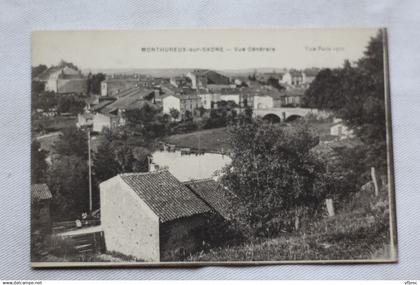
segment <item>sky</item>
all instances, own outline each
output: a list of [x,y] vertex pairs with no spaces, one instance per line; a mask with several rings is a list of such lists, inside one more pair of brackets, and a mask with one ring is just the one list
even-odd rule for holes
[[[351,63],[361,57],[371,37],[375,36],[379,32],[376,28],[300,29],[196,29],[147,30],[79,31],[35,31],[32,35],[32,65],[44,64],[48,66],[55,65],[62,59],[66,61],[72,62],[82,69],[144,69],[203,68],[222,70],[259,68],[295,68],[300,69],[308,67],[340,67],[347,58]],[[151,51],[151,47],[158,48],[165,48],[174,47],[186,50],[181,52],[159,51]],[[199,48],[223,48],[223,52],[219,51],[204,51]],[[265,51],[250,51],[256,47],[263,47]]]

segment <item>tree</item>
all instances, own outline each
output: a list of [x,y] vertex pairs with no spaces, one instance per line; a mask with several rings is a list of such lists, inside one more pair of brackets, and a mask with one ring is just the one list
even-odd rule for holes
[[46,111],[56,107],[58,103],[58,99],[57,95],[53,92],[37,92],[37,91],[41,90],[37,88],[44,88],[39,86],[39,84],[33,81],[34,85],[37,85],[37,87],[33,86],[32,93],[32,109],[34,110],[39,109],[46,110]]
[[267,84],[275,88],[280,91],[284,90],[286,88],[280,84],[278,79],[274,78],[275,77],[271,77],[267,80]]
[[44,91],[45,89],[45,83],[40,81],[37,81],[33,80],[32,83],[31,88],[32,96],[36,95]]
[[139,109],[132,109],[126,110],[125,115],[127,120],[127,124],[125,128],[127,132],[131,132],[133,135],[142,136],[147,143],[154,141],[155,139],[163,136],[167,133],[169,124],[168,117],[161,113],[159,109],[152,105],[146,103]]
[[31,146],[31,182],[32,184],[39,183],[44,183],[46,178],[46,174],[48,166],[46,160],[46,153],[40,148],[40,144],[37,140],[33,140]]
[[133,144],[128,143],[126,140],[122,140],[108,136],[103,144],[99,147],[97,152],[93,155],[93,174],[97,185],[101,182],[106,180],[120,173],[131,172],[147,172],[149,167],[149,161],[150,153],[147,148]]
[[376,167],[381,174],[386,174],[387,164],[385,103],[384,86],[383,41],[383,35],[381,30],[377,36],[371,39],[364,53],[364,55],[353,67],[348,61],[344,62],[344,66],[338,69],[332,70],[327,69],[321,70],[314,80],[305,94],[305,102],[310,107],[330,110],[343,120],[346,125],[353,129],[356,135],[366,144],[365,155],[369,160],[364,168],[368,169],[372,166]]
[[177,120],[179,118],[180,114],[180,112],[176,109],[172,108],[169,110],[171,117],[175,120]]
[[184,121],[188,122],[192,122],[193,120],[193,115],[191,111],[187,110],[186,110],[184,114]]
[[62,130],[62,134],[60,135],[60,139],[54,144],[54,148],[57,154],[65,156],[69,156],[73,155],[81,158],[87,160],[88,154],[87,133],[80,129],[74,126],[72,126]]
[[297,125],[293,128],[283,128],[278,126],[257,121],[248,123],[229,126],[232,164],[224,169],[223,184],[229,189],[236,194],[240,201],[235,214],[240,224],[244,226],[253,235],[262,235],[269,236],[289,226],[295,220],[291,217],[298,217],[306,212],[314,213],[320,207],[320,202],[325,197],[324,189],[319,187],[324,171],[324,167],[309,150],[318,143],[318,138],[304,125]]
[[61,96],[58,98],[57,107],[57,111],[60,113],[68,113],[77,114],[82,113],[85,106],[85,105],[84,101],[77,97],[73,95],[69,95],[71,96]]
[[87,84],[87,88],[88,94],[101,94],[101,82],[105,80],[106,77],[105,74],[101,73],[93,74],[89,73],[88,78]]
[[46,65],[40,64],[40,65],[33,67],[32,66],[32,70],[31,74],[32,78],[34,78],[41,74],[43,72],[48,69]]
[[61,60],[58,64],[57,66],[60,67],[68,67],[76,70],[80,70],[79,69],[76,65],[71,62],[67,62],[63,60]]
[[52,216],[57,220],[73,220],[80,216],[81,213],[87,211],[89,206],[89,193],[88,170],[88,165],[86,160],[75,155],[59,155],[53,162],[47,176],[47,183],[52,193],[53,197],[51,206],[53,214]]

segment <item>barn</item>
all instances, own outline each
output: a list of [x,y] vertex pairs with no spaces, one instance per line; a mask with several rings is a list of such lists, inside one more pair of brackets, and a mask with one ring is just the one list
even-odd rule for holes
[[[101,222],[107,250],[121,253],[145,261],[154,262],[174,260],[175,256],[185,255],[198,249],[203,243],[204,234],[208,229],[209,221],[217,217],[221,217],[221,211],[228,206],[222,206],[223,202],[217,202],[223,196],[206,195],[206,190],[201,190],[201,196],[192,191],[190,187],[201,188],[190,184],[184,184],[179,181],[167,170],[155,171],[157,172],[120,174],[100,184]],[[202,197],[207,197],[208,202]]]

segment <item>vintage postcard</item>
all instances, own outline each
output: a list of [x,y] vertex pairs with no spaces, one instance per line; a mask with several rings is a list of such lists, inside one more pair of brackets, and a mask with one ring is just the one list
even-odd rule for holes
[[314,28],[310,29],[229,29],[74,31],[35,31],[32,35],[32,55],[31,238],[31,259],[33,267],[103,266],[174,266],[300,263],[352,263],[397,262],[397,250],[386,30],[381,28]]

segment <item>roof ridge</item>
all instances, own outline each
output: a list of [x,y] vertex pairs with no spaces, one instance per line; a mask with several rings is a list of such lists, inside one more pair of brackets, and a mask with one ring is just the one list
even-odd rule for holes
[[193,179],[188,181],[184,181],[181,183],[185,184],[192,183],[200,182],[209,181],[213,181],[217,183],[220,183],[211,178],[203,178],[201,179]]
[[170,172],[166,169],[160,169],[162,170],[158,170],[151,172],[129,172],[117,174],[120,176],[129,176],[142,175],[159,174],[157,173]]

